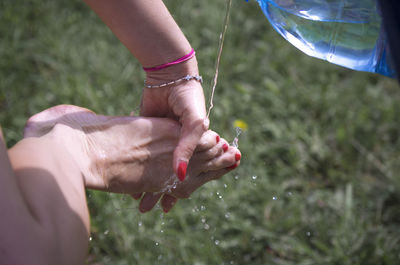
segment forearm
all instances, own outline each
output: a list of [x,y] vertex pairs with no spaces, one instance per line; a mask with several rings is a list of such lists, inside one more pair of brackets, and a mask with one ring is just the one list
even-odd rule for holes
[[28,138],[22,140],[9,150],[9,161],[4,144],[1,148],[1,184],[0,203],[2,211],[1,225],[2,231],[1,243],[2,257],[11,264],[82,264],[86,256],[89,222],[83,185],[83,181],[79,179],[79,173],[70,162],[61,149],[54,152],[54,143],[37,138]]
[[[27,205],[19,188],[16,177],[8,157],[7,150],[2,138],[0,144],[0,211],[2,216],[0,219],[1,234],[0,241],[0,251],[2,254],[2,259],[16,261],[12,259],[16,255],[19,248],[25,249],[24,245],[34,243],[34,236],[40,232],[39,226],[31,214]],[[23,241],[19,241],[22,237]]]
[[172,61],[190,52],[191,46],[161,0],[120,0],[116,1],[104,0],[84,0],[99,16],[122,42],[141,63],[144,67],[150,67]]

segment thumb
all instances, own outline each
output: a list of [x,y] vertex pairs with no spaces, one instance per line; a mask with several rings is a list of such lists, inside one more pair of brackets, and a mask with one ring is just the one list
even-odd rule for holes
[[208,130],[209,123],[209,119],[199,119],[189,122],[183,122],[182,125],[180,138],[177,146],[175,149],[173,156],[173,167],[178,178],[182,181],[185,180],[188,163],[200,139],[204,132]]

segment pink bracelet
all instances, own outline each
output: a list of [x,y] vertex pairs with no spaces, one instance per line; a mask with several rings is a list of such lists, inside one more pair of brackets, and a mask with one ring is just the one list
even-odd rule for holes
[[147,72],[156,71],[169,67],[173,65],[175,65],[186,61],[192,58],[195,54],[195,52],[193,48],[192,48],[190,52],[182,57],[175,60],[171,62],[163,64],[158,66],[152,67],[143,67],[143,70]]

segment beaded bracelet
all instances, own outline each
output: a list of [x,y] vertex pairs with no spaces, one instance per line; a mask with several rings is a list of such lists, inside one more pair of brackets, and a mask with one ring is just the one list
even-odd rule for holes
[[202,77],[203,76],[195,75],[187,75],[183,77],[175,80],[160,84],[161,85],[147,85],[146,83],[146,79],[144,82],[145,87],[148,88],[159,88],[167,86],[178,83],[182,81],[187,81],[194,80],[201,83],[203,82]]
[[195,52],[193,48],[192,48],[190,52],[182,57],[179,58],[171,62],[166,63],[158,66],[152,67],[143,67],[143,70],[147,72],[157,71],[171,66],[174,65],[184,62],[192,58],[195,54]]

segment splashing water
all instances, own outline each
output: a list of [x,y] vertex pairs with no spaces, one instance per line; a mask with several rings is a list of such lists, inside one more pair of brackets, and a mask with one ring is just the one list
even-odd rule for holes
[[159,192],[157,192],[157,194],[164,193],[170,193],[176,188],[178,183],[179,183],[178,176],[177,178],[176,174],[174,174],[169,177],[164,184],[164,188]]
[[235,128],[236,132],[236,136],[233,141],[232,143],[232,147],[233,146],[237,148],[239,147],[238,143],[239,139],[239,137],[242,132],[241,128],[237,127]]

